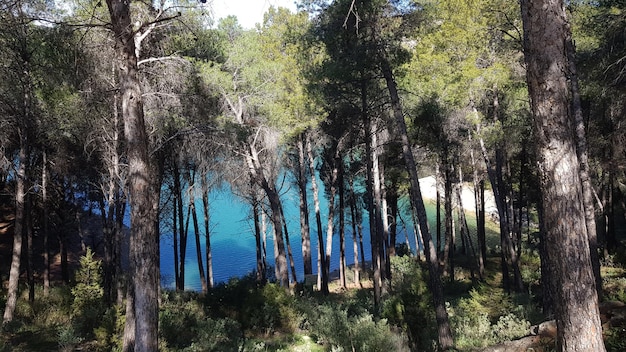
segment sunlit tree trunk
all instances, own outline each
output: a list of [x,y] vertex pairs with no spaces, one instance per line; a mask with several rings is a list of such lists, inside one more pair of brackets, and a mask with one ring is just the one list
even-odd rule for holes
[[24,114],[23,121],[18,123],[19,150],[15,194],[15,214],[13,232],[13,245],[9,278],[7,289],[6,302],[3,318],[3,325],[12,321],[14,316],[17,301],[23,238],[25,215],[25,202],[27,186],[27,173],[29,154],[29,144],[28,131],[25,125],[26,121],[31,118],[30,107],[30,92],[27,90],[24,94]]
[[195,204],[196,184],[196,172],[189,169],[187,169],[185,173],[186,180],[189,186],[188,191],[188,204],[193,224],[196,253],[199,276],[202,292],[206,293],[208,289],[204,268],[201,246],[200,235],[200,231]]
[[256,148],[252,143],[249,143],[246,157],[246,161],[252,180],[263,189],[268,199],[271,211],[270,218],[275,235],[274,239],[277,251],[275,258],[275,262],[277,273],[277,277],[281,286],[288,290],[290,286],[289,283],[289,276],[286,252],[285,244],[283,236],[283,227],[282,206],[279,195],[274,185],[269,183],[262,172]]
[[454,343],[444,299],[442,283],[439,273],[437,255],[428,225],[428,220],[424,203],[421,193],[415,160],[411,150],[411,145],[408,138],[408,134],[402,108],[397,90],[397,86],[391,68],[384,57],[382,59],[382,71],[390,94],[392,106],[398,130],[402,143],[403,156],[409,176],[410,186],[410,196],[417,216],[425,247],[425,253],[428,264],[429,272],[429,283],[432,295],[438,329],[438,335],[439,347],[445,351],[453,348]]
[[306,141],[306,145],[312,190],[313,194],[317,228],[318,256],[318,284],[317,286],[325,295],[329,293],[328,288],[328,277],[323,269],[326,265],[325,260],[323,244],[323,238],[319,194],[315,173],[314,158],[310,139],[307,134]]
[[573,41],[570,34],[568,34],[566,45],[569,64],[570,88],[572,96],[572,112],[574,119],[575,126],[576,148],[580,163],[580,176],[582,184],[583,194],[583,202],[585,213],[585,217],[589,243],[591,260],[599,299],[602,295],[602,279],[600,269],[600,260],[598,252],[598,239],[595,214],[593,190],[591,181],[587,142],[579,89],[577,72],[575,62],[575,50]]
[[568,62],[566,42],[570,36],[565,6],[562,0],[523,0],[521,8],[524,30],[524,51],[527,67],[527,80],[533,116],[541,185],[548,270],[552,273],[556,289],[555,304],[555,315],[557,326],[557,350],[568,352],[589,351],[605,351],[599,314],[598,301],[592,265],[585,218],[584,197],[580,176],[580,162],[578,158],[574,132],[575,122],[570,113],[570,90],[567,73],[573,63]]
[[339,204],[339,251],[340,256],[339,269],[340,283],[341,287],[346,288],[346,264],[345,241],[345,194],[344,173],[344,169],[343,162],[342,158],[338,158],[338,182]]
[[298,167],[297,181],[300,199],[299,207],[300,211],[300,224],[302,243],[302,252],[304,271],[304,276],[313,274],[312,265],[309,216],[307,190],[306,167],[305,140],[304,133],[298,137],[297,145],[298,153]]
[[207,175],[206,174],[201,176],[202,201],[203,205],[204,224],[205,236],[205,242],[206,264],[208,287],[211,288],[214,286],[213,268],[211,242],[210,223],[209,200],[208,198],[210,189],[209,191],[208,183],[206,179]]
[[154,189],[155,171],[151,168],[148,151],[148,139],[145,127],[141,87],[138,74],[135,38],[130,11],[130,2],[119,0],[106,0],[115,37],[116,58],[118,61],[120,78],[119,82],[122,99],[122,114],[124,121],[124,131],[127,147],[127,157],[129,168],[129,175],[131,236],[130,240],[131,256],[131,279],[134,283],[134,302],[135,329],[134,352],[154,351],[158,350],[158,307],[159,275],[157,214],[154,208],[155,201]]

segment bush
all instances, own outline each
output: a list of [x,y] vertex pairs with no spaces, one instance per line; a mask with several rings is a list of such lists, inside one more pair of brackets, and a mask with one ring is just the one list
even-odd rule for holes
[[277,284],[258,285],[252,277],[242,279],[231,279],[228,283],[220,285],[213,289],[206,298],[207,309],[212,312],[213,316],[223,318],[227,317],[238,321],[244,331],[256,334],[269,334],[276,331],[293,332],[302,324],[303,317],[297,306],[295,297],[290,294]]
[[437,340],[436,322],[432,300],[427,281],[427,274],[414,258],[407,256],[391,258],[391,266],[392,278],[390,284],[389,294],[384,300],[382,314],[390,323],[401,327],[407,333],[410,345],[413,350],[425,351],[432,350]]
[[73,296],[72,311],[72,319],[77,329],[77,332],[83,336],[89,336],[93,335],[94,329],[99,326],[106,309],[103,299],[102,275],[101,274],[102,268],[101,261],[95,258],[93,253],[89,247],[84,255],[80,259],[80,268],[76,274],[76,284],[71,291]]
[[522,337],[528,334],[530,322],[526,320],[526,313],[524,307],[513,303],[513,298],[505,293],[503,289],[485,286],[481,286],[477,289],[471,289],[469,297],[461,299],[456,307],[449,309],[451,323],[456,340],[456,346],[461,349],[483,347]]
[[371,314],[364,314],[357,316],[349,317],[346,309],[338,306],[325,304],[320,306],[315,317],[312,317],[311,329],[318,342],[331,346],[334,351],[357,351],[366,352],[370,351],[374,352],[381,351],[408,351],[406,341],[399,335],[393,332],[385,319],[378,321],[374,321]]
[[[160,336],[166,346],[175,350],[190,351],[238,351],[242,343],[242,334],[240,326],[237,322],[229,318],[215,319],[208,317],[196,297],[191,294],[176,295],[166,292],[159,317],[160,330]],[[170,295],[172,299],[167,299]]]

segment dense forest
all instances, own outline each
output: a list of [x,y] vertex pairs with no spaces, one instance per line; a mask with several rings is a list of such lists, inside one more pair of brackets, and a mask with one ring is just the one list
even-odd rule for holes
[[[423,0],[299,0],[297,13],[271,6],[254,29],[243,28],[233,16],[215,21],[206,1],[59,0],[0,0],[0,265],[2,321],[0,351],[593,351],[626,351],[626,149],[626,89],[626,5],[615,0]],[[214,281],[210,192],[226,186],[249,208],[257,266],[250,275],[223,282]],[[174,288],[160,286],[160,237],[167,235],[173,240]],[[299,196],[299,219],[288,219],[284,194],[286,181]],[[436,197],[427,200],[419,184],[424,177],[435,178]],[[190,270],[198,273],[201,291],[186,291],[185,276]],[[400,228],[409,229],[415,240],[399,240]],[[188,247],[196,251],[197,265],[188,266]],[[289,231],[288,222],[296,221],[299,232]],[[293,243],[303,252],[294,260]]]

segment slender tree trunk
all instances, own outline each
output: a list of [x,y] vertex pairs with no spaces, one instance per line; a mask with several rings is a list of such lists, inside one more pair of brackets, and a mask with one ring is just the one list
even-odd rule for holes
[[593,197],[592,193],[593,191],[590,174],[590,168],[588,158],[588,151],[587,142],[579,89],[577,72],[575,62],[575,50],[573,41],[569,33],[566,42],[566,46],[569,65],[569,74],[572,105],[572,114],[574,119],[575,131],[576,149],[580,164],[580,178],[582,183],[583,197],[583,203],[585,214],[586,225],[589,243],[591,260],[599,299],[602,296],[602,279],[600,269],[600,260],[598,252],[598,240]]
[[179,286],[180,281],[179,262],[178,231],[178,199],[177,194],[175,190],[173,190],[174,195],[173,200],[172,222],[173,226],[173,247],[174,261],[175,283],[175,288],[177,291],[182,289]]
[[299,207],[300,211],[300,225],[302,246],[302,252],[304,271],[305,276],[312,274],[312,259],[311,252],[310,229],[307,190],[306,168],[305,139],[303,132],[299,137],[297,142],[298,154],[298,168],[297,181],[300,199]]
[[330,188],[328,198],[328,213],[327,224],[325,254],[325,264],[324,268],[326,277],[330,278],[330,264],[332,252],[332,247],[334,231],[334,224],[336,203],[338,172],[338,167],[337,162],[339,151],[337,144],[335,143],[333,147],[336,152],[332,161],[332,167],[329,184]]
[[208,198],[210,190],[206,179],[207,175],[205,173],[201,178],[202,199],[204,220],[205,241],[206,264],[208,287],[213,289],[214,285],[212,254],[211,242],[210,223],[209,200]]
[[358,238],[359,238],[357,230],[357,218],[356,213],[357,209],[356,200],[356,196],[354,190],[354,181],[352,176],[349,176],[349,187],[350,187],[348,200],[349,202],[351,221],[352,227],[353,245],[354,267],[354,284],[360,284],[360,273],[361,269],[360,267],[358,247]]
[[[382,242],[382,225],[381,212],[382,208],[381,201],[380,178],[378,164],[378,156],[377,133],[376,123],[372,121],[366,109],[363,110],[364,127],[366,135],[367,175],[367,200],[369,213],[371,253],[371,259],[373,275],[374,302],[375,310],[377,310],[381,302],[382,289],[381,262],[380,254]],[[363,105],[366,105],[366,99],[363,99]]]
[[277,254],[275,257],[276,268],[278,273],[278,279],[282,287],[288,290],[290,286],[289,283],[289,275],[287,265],[287,258],[283,233],[283,227],[282,206],[279,195],[274,186],[269,183],[263,174],[261,164],[260,166],[257,150],[251,142],[248,146],[248,153],[246,156],[246,161],[253,181],[263,189],[269,201],[271,213],[270,216],[275,235],[274,239],[277,250]]
[[429,282],[432,294],[438,328],[439,346],[443,351],[449,350],[454,347],[454,343],[444,299],[443,289],[439,273],[437,255],[428,226],[428,221],[426,211],[419,184],[419,179],[415,162],[411,149],[404,117],[393,74],[388,62],[383,58],[382,69],[391,98],[394,115],[402,143],[403,154],[410,182],[410,194],[414,205],[425,246],[425,254],[427,259],[429,270]]
[[[459,221],[461,225],[461,234],[462,238],[465,238],[465,243],[469,249],[465,253],[470,255],[474,263],[476,269],[479,269],[478,274],[481,281],[483,278],[483,274],[480,270],[481,262],[477,255],[470,235],[469,228],[466,217],[463,202],[462,192],[463,184],[462,179],[463,181],[462,168],[460,167],[458,168],[459,176],[459,186],[457,189],[457,199],[459,215]],[[474,267],[472,267],[471,272],[473,279],[474,277]]]
[[339,241],[340,259],[339,268],[340,280],[340,284],[342,288],[346,288],[347,285],[346,280],[346,271],[345,236],[345,196],[344,173],[343,158],[339,157],[337,161],[338,163],[338,182],[339,204]]
[[208,288],[204,268],[201,246],[200,235],[200,231],[195,204],[196,202],[195,198],[196,188],[196,172],[188,169],[185,173],[187,182],[189,184],[188,193],[188,198],[189,202],[188,205],[193,224],[195,243],[198,269],[202,292],[207,294]]
[[570,37],[565,7],[562,1],[523,0],[521,8],[524,31],[524,50],[527,67],[527,79],[533,117],[538,155],[546,236],[546,248],[548,269],[552,273],[556,288],[555,316],[557,324],[557,349],[563,351],[605,351],[599,314],[597,294],[593,272],[585,219],[584,198],[576,149],[573,118],[569,114],[570,102],[568,98],[570,91],[566,73],[574,63],[568,63],[566,40]]
[[325,296],[329,293],[328,288],[328,278],[324,269],[326,266],[323,244],[323,237],[320,206],[319,196],[316,178],[313,153],[310,139],[307,134],[306,139],[306,145],[309,164],[309,168],[311,179],[312,190],[313,194],[317,228],[318,256],[318,287]]
[[106,0],[115,37],[116,56],[119,60],[120,86],[122,97],[122,115],[124,119],[124,129],[127,146],[127,154],[129,169],[129,182],[131,209],[131,262],[134,262],[132,280],[135,284],[134,297],[135,327],[135,352],[158,351],[158,305],[159,277],[158,242],[157,215],[154,208],[154,189],[155,171],[151,168],[148,151],[148,139],[145,127],[141,87],[138,74],[135,38],[130,13],[130,3],[120,0]]
[[[436,163],[436,174],[435,178],[436,198],[436,249],[437,253],[441,255],[443,251],[444,246],[441,240],[441,199],[440,188],[441,180],[440,167],[439,163]],[[442,257],[447,258],[445,255]]]
[[292,276],[292,281],[294,284],[298,282],[297,277],[295,266],[295,262],[293,257],[293,253],[291,248],[288,229],[284,212],[284,210],[281,203],[281,216],[283,220],[283,229],[285,236],[285,243],[287,250],[288,260]]
[[380,206],[381,230],[382,237],[380,238],[379,251],[381,278],[381,292],[384,292],[385,288],[384,281],[388,279],[390,267],[388,258],[389,254],[389,249],[390,229],[388,213],[387,193],[385,175],[385,168],[383,163],[379,162],[379,167],[380,201]]
[[[479,266],[479,274],[481,278],[485,275],[485,265],[487,258],[487,256],[485,222],[484,191],[484,180],[479,179],[477,162],[474,156],[474,147],[470,148],[470,153],[473,175],[473,186],[475,203],[477,238],[477,244],[480,252],[478,256]],[[469,137],[471,143],[472,138],[470,132]]]
[[185,284],[185,270],[186,258],[187,236],[187,231],[185,230],[183,206],[183,195],[180,171],[176,157],[173,157],[173,164],[174,193],[175,207],[177,207],[179,232],[180,239],[178,251],[179,265],[179,271],[177,274],[178,279],[176,284],[177,290],[184,290]]
[[34,303],[35,297],[35,286],[34,271],[33,258],[34,254],[33,241],[33,223],[32,214],[33,210],[32,197],[31,193],[27,193],[26,196],[25,228],[25,234],[27,241],[27,246],[26,250],[27,256],[27,268],[28,294],[28,299],[31,304]]
[[44,149],[43,154],[42,177],[42,197],[43,219],[43,251],[44,269],[43,278],[44,282],[43,293],[46,298],[49,294],[50,282],[50,262],[49,255],[50,251],[49,244],[49,221],[48,196],[47,192],[48,188],[48,180],[47,153]]
[[261,233],[260,216],[260,209],[259,202],[256,195],[256,192],[252,186],[252,201],[254,224],[255,232],[256,254],[256,262],[257,266],[256,273],[256,281],[259,283],[266,283],[266,271],[264,258],[263,251],[263,245]]
[[18,133],[20,142],[20,147],[18,157],[18,165],[15,195],[15,216],[13,232],[13,246],[7,291],[6,302],[3,318],[3,325],[12,321],[14,316],[17,300],[23,238],[25,215],[25,201],[27,185],[26,172],[28,167],[29,143],[26,130],[23,127],[18,129]]
[[451,281],[454,281],[454,235],[453,233],[454,229],[452,209],[452,167],[448,159],[446,150],[443,162],[444,170],[444,205],[445,227],[445,239],[443,259],[444,261],[443,274],[449,276]]

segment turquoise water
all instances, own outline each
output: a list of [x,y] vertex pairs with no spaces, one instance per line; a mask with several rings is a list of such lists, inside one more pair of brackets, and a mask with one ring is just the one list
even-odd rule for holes
[[[227,187],[225,189],[211,192],[210,197],[211,239],[214,280],[215,284],[226,281],[230,278],[246,276],[256,268],[256,251],[251,207],[236,196]],[[281,191],[298,280],[303,281],[303,267],[299,221],[299,204],[297,188],[293,186]],[[172,236],[164,232],[160,242],[161,260],[161,280],[163,287],[174,288],[174,264]],[[185,289],[201,291],[194,236],[191,225],[188,237],[186,262]],[[406,228],[399,220],[397,243],[404,243],[407,236],[411,247],[415,251],[415,244],[411,219],[405,212],[402,217],[406,222]],[[316,274],[317,231],[311,191],[309,189],[310,202],[310,211],[313,269]],[[346,259],[348,264],[353,264],[353,252],[352,229],[347,211],[346,216]],[[367,212],[364,212],[363,241],[366,260],[371,259],[371,254]],[[331,271],[339,268],[339,237],[336,229],[333,239],[331,263]],[[329,202],[321,197],[321,207],[324,241],[326,237],[326,222]],[[267,240],[268,265],[274,265],[272,235],[268,233]],[[204,232],[200,238],[204,264],[205,259],[205,243]],[[199,211],[199,220],[202,226],[201,201],[196,207]],[[430,214],[434,214],[434,206],[427,202]],[[321,188],[320,195],[324,194]]]

